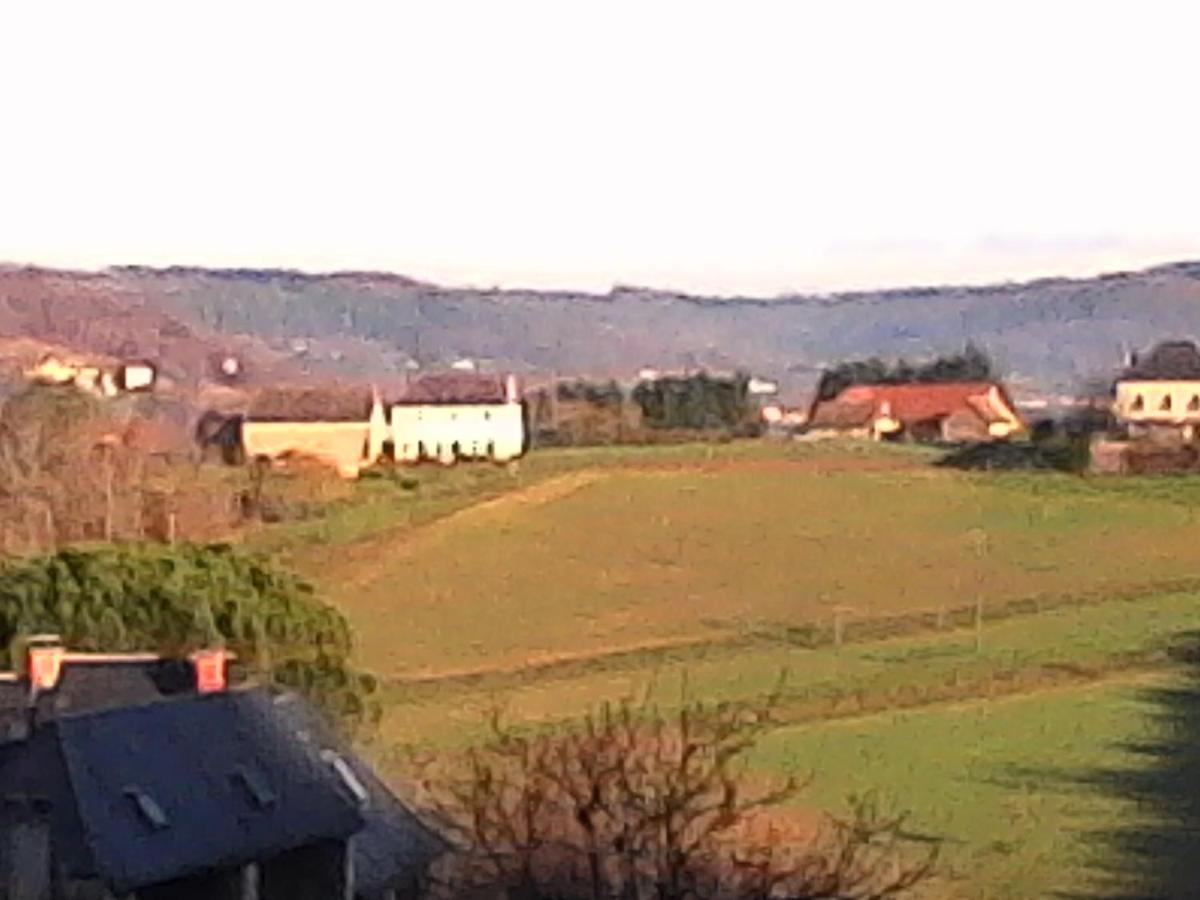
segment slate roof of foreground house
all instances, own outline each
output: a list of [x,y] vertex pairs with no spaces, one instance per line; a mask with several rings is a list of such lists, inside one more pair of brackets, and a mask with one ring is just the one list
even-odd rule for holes
[[353,848],[358,892],[369,896],[409,881],[414,873],[422,872],[433,859],[449,848],[445,840],[426,825],[400,801],[365,762],[345,747],[325,725],[312,707],[293,694],[281,694],[274,699],[276,712],[300,740],[323,752],[339,753],[364,789],[368,798],[363,808],[364,826],[354,837]]
[[[102,881],[118,893],[191,875],[262,860],[319,841],[351,839],[356,898],[375,898],[392,889],[411,890],[448,844],[403,804],[373,771],[332,733],[312,706],[295,694],[256,688],[227,690],[230,655],[216,649],[181,660],[139,653],[112,654],[67,652],[53,636],[40,636],[44,650],[30,651],[21,673],[0,673],[0,804],[32,799],[49,806],[53,851],[73,879]],[[34,653],[58,662],[48,668],[35,662]]]
[[0,754],[0,782],[51,799],[51,831],[56,859],[71,879],[98,879],[119,894],[222,867],[242,865],[319,841],[348,838],[364,825],[358,801],[332,766],[310,747],[298,741],[272,709],[270,696],[262,690],[217,693],[59,717],[38,727],[27,741],[7,745]]
[[[195,690],[196,678],[195,665],[189,660],[163,658],[153,654],[103,654],[69,653],[64,655],[59,679],[53,688],[39,691],[33,704],[39,720],[45,720],[53,714],[91,712],[132,704],[142,704]],[[0,676],[0,741],[24,738],[30,721],[31,689],[27,679],[8,673]]]

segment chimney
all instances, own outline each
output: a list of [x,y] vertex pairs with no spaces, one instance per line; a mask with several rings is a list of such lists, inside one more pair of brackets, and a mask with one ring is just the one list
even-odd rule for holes
[[517,380],[515,375],[509,374],[506,379],[505,384],[505,394],[506,402],[511,403],[518,403],[520,399],[518,391]]
[[35,697],[41,693],[52,690],[58,685],[65,653],[65,649],[59,636],[44,634],[28,636],[24,641],[24,658],[25,674],[29,681],[31,697]]
[[228,656],[225,650],[221,648],[199,650],[191,655],[190,659],[194,666],[196,677],[196,692],[203,694],[225,692],[227,685],[227,662]]

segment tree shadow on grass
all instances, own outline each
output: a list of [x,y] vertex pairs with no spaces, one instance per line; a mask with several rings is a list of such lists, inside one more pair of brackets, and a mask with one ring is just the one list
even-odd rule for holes
[[1169,686],[1142,689],[1136,698],[1147,707],[1151,725],[1146,742],[1125,742],[1118,746],[1132,761],[1120,767],[1079,771],[1067,766],[1006,772],[1006,780],[1041,784],[1052,790],[1056,784],[1064,789],[1092,791],[1121,802],[1131,812],[1129,825],[1085,830],[1080,836],[1092,857],[1086,885],[1051,895],[1067,900],[1186,900],[1200,897],[1200,632],[1189,632],[1175,637],[1170,651],[1179,664],[1182,677]]

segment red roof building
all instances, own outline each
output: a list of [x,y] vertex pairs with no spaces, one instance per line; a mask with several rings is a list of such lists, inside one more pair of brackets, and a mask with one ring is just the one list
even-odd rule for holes
[[807,430],[814,435],[835,433],[877,438],[906,438],[914,440],[956,442],[1002,439],[1024,429],[1025,425],[1006,391],[1000,384],[988,382],[951,382],[886,385],[856,385],[846,388],[834,399],[816,403]]

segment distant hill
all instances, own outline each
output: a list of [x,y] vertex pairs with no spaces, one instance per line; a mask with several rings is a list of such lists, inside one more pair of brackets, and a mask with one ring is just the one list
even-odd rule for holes
[[563,291],[451,289],[388,273],[360,272],[313,274],[284,270],[119,267],[92,274],[25,268],[0,269],[0,337],[23,337],[114,354],[151,356],[183,377],[202,378],[208,354],[233,348],[253,359],[260,379],[301,372],[390,383],[402,378],[405,364],[414,357],[427,367],[465,357],[524,373],[632,377],[640,367],[729,369],[738,365],[777,380],[792,396],[807,393],[822,366],[853,356],[914,357],[959,349],[970,338],[987,348],[1018,390],[1075,391],[1090,380],[1110,377],[1123,365],[1125,353],[1170,337],[1200,335],[1200,261],[1081,279],[1053,279],[979,287],[933,287],[774,298],[704,297],[622,286],[602,295]]

